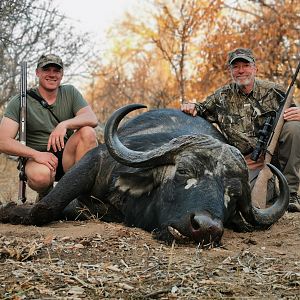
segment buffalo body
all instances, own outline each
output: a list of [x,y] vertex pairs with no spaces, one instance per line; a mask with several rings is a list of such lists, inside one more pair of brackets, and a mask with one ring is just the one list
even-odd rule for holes
[[168,241],[174,240],[191,240],[203,244],[219,244],[225,226],[232,227],[248,224],[255,228],[265,228],[277,221],[284,213],[288,204],[288,190],[286,181],[283,176],[275,167],[271,166],[271,170],[279,179],[280,193],[273,206],[262,210],[252,205],[247,166],[243,157],[237,149],[229,145],[217,129],[201,117],[192,117],[177,110],[165,109],[148,111],[129,120],[118,129],[119,124],[127,113],[133,110],[145,106],[134,104],[122,108],[115,112],[107,123],[105,134],[105,143],[90,151],[69,171],[65,175],[48,195],[35,205],[22,205],[8,204],[0,209],[0,221],[16,224],[29,224],[42,225],[58,219],[87,219],[91,214],[105,221],[122,222],[129,226],[135,226],[154,233],[157,238]]

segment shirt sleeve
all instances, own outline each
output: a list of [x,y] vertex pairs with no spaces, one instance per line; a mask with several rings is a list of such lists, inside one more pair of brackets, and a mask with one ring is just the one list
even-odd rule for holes
[[5,111],[4,116],[15,121],[19,123],[20,115],[20,98],[17,94],[16,96],[12,97],[10,101],[9,101]]
[[218,122],[217,113],[216,106],[217,108],[216,99],[216,94],[214,93],[206,98],[203,102],[199,103],[201,102],[196,103],[196,107],[197,113],[198,115],[203,117],[209,121],[209,122],[216,123]]
[[[277,84],[276,84],[275,88],[274,88],[276,92],[276,93],[280,96],[276,98],[278,98],[280,103],[278,104],[283,105],[284,105],[283,101],[285,98],[286,89],[281,85]],[[294,97],[293,96],[290,107],[295,107],[297,106],[294,101]]]
[[82,95],[79,91],[79,90],[72,86],[73,100],[74,98],[73,105],[73,109],[74,115],[81,109],[89,105]]

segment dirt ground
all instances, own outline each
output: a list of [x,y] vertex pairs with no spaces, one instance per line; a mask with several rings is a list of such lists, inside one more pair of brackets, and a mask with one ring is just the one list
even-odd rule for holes
[[[196,244],[181,245],[176,243],[168,245],[153,239],[151,234],[135,228],[128,228],[120,224],[106,223],[96,220],[85,222],[56,222],[43,227],[0,224],[0,299],[174,299],[300,299],[300,214],[286,213],[282,219],[266,231],[246,233],[237,233],[226,229],[221,247],[207,250],[200,249]],[[17,199],[17,188],[18,176],[15,163],[0,155],[0,201],[4,202]],[[35,193],[27,188],[28,199],[35,199]]]

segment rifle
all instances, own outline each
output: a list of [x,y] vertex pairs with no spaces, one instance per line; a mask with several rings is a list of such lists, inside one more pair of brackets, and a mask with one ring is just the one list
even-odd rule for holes
[[259,135],[258,140],[254,149],[252,153],[251,154],[250,159],[256,162],[262,153],[266,154],[267,150],[267,147],[269,144],[274,132],[273,130],[274,128],[274,124],[276,124],[276,118],[277,114],[276,111],[266,112],[267,117],[263,127],[260,131],[259,129]]
[[[21,69],[20,92],[20,109],[19,132],[19,141],[24,145],[26,145],[26,132],[27,110],[27,62],[22,62],[21,65]],[[19,181],[18,200],[23,202],[23,204],[26,200],[26,179],[25,170],[26,158],[22,157],[19,157],[18,167],[19,173]]]
[[[263,130],[259,132],[261,134],[259,138],[256,146],[250,158],[256,162],[262,151],[265,157],[264,161],[264,165],[262,169],[259,173],[256,180],[252,190],[251,194],[254,204],[260,208],[266,208],[266,201],[268,180],[273,176],[267,164],[271,162],[273,154],[274,154],[284,122],[283,114],[286,109],[289,108],[292,102],[293,94],[295,89],[294,85],[300,69],[300,60],[294,74],[293,75],[292,80],[284,97],[282,109],[277,113],[277,117],[272,116],[273,120],[270,128],[265,122]],[[267,133],[264,137],[265,131],[267,125]],[[271,121],[268,118],[266,122]]]

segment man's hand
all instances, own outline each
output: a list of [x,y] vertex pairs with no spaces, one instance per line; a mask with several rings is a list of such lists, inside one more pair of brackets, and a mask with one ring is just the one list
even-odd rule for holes
[[182,111],[186,113],[195,117],[197,114],[196,106],[195,103],[184,103],[182,104],[181,105],[181,111]]
[[58,159],[57,158],[53,153],[47,152],[38,152],[36,153],[38,154],[31,158],[35,161],[35,162],[46,165],[51,171],[55,171],[57,167],[58,163]]
[[289,108],[284,111],[284,115],[283,116],[285,121],[300,121],[300,107],[291,107]]
[[49,137],[48,141],[47,150],[48,151],[52,148],[54,152],[61,151],[63,148],[64,150],[65,143],[64,138],[66,134],[67,130],[67,128],[65,127],[63,122],[62,122],[57,125],[57,126],[52,132]]
[[249,170],[257,170],[257,169],[261,170],[264,166],[264,156],[262,155],[261,154],[257,161],[253,161],[251,158],[251,153],[245,156],[244,157],[247,164]]

